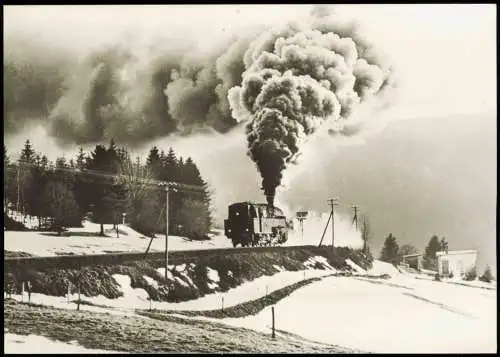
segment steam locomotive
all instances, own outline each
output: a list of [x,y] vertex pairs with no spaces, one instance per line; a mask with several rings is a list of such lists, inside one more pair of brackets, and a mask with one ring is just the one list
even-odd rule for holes
[[232,240],[234,248],[239,244],[243,247],[252,246],[269,246],[282,244],[288,240],[288,232],[292,228],[292,221],[287,220],[283,212],[279,208],[266,204],[258,204],[250,202],[240,202],[229,205],[228,210],[228,218],[224,222],[224,228],[226,237]]

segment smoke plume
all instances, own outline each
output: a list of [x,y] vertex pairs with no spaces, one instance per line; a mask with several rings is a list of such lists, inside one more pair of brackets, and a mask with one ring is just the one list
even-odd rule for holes
[[327,122],[340,124],[332,132],[344,135],[355,135],[353,129],[347,129],[342,125],[362,102],[380,94],[388,84],[389,70],[384,67],[368,44],[360,38],[354,25],[337,22],[324,11],[315,11],[311,22],[307,24],[290,24],[280,29],[274,29],[261,34],[249,47],[244,56],[245,70],[243,74],[242,85],[234,87],[229,92],[233,114],[237,119],[249,121],[246,127],[249,154],[255,163],[262,176],[262,186],[269,205],[273,205],[276,189],[280,185],[283,171],[297,156],[303,142]]
[[186,135],[199,131],[207,130],[225,133],[236,125],[236,121],[232,116],[227,94],[230,88],[241,83],[241,75],[244,70],[243,55],[250,41],[248,34],[217,46],[211,53],[199,55],[192,44],[154,43],[151,49],[146,50],[124,43],[98,48],[80,58],[28,40],[19,41],[13,34],[6,43],[6,58],[4,65],[6,97],[5,114],[7,124],[5,131],[7,135],[13,134],[31,121],[38,120],[44,124],[51,135],[57,138],[61,145],[68,146],[98,143],[108,141],[112,138],[116,141],[134,147],[174,133]]
[[291,163],[295,162],[305,141],[321,129],[333,135],[357,136],[361,126],[351,118],[359,105],[379,96],[390,83],[390,71],[377,56],[369,44],[358,33],[356,24],[340,21],[329,7],[315,7],[309,17],[302,22],[265,30],[259,28],[214,47],[210,53],[201,52],[194,45],[155,41],[149,47],[126,42],[96,49],[80,58],[30,42],[20,45],[14,35],[6,36],[6,53],[4,65],[6,98],[5,113],[7,134],[26,126],[27,121],[42,120],[47,131],[63,146],[69,146],[102,143],[111,139],[134,148],[174,133],[181,136],[209,132],[226,133],[240,124],[246,125],[248,152],[261,174],[263,189],[269,204],[273,205],[277,187],[281,184],[283,171]]

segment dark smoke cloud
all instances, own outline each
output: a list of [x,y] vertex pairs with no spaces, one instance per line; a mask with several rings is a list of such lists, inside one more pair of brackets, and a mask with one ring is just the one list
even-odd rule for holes
[[[311,24],[291,24],[279,29],[265,32],[250,45],[244,57],[246,70],[243,75],[242,85],[232,88],[229,94],[234,116],[241,120],[250,120],[246,127],[249,154],[256,164],[261,174],[263,189],[269,204],[273,205],[276,187],[280,185],[283,171],[289,162],[293,162],[299,152],[301,143],[312,134],[326,121],[342,122],[350,117],[357,106],[367,99],[380,94],[388,82],[389,72],[381,62],[369,44],[358,35],[355,24],[336,22],[327,16],[331,13],[315,8]],[[359,128],[351,127],[339,131],[338,135],[355,135]]]
[[[187,135],[197,131],[209,129],[224,133],[238,124],[232,116],[227,94],[228,90],[241,82],[241,76],[244,70],[243,54],[252,38],[251,34],[227,42],[214,49],[212,53],[195,56],[197,50],[188,44],[157,43],[145,54],[128,45],[118,45],[95,50],[79,62],[75,60],[66,66],[60,66],[59,53],[54,53],[50,61],[39,63],[37,56],[46,55],[49,48],[30,43],[24,47],[34,54],[30,57],[13,52],[7,53],[4,66],[6,95],[5,117],[7,122],[6,133],[12,133],[16,127],[22,128],[29,119],[45,119],[50,134],[59,139],[61,145],[85,144],[107,141],[113,138],[118,142],[134,146],[176,132]],[[11,41],[13,49],[19,51],[19,44]]]
[[13,134],[23,129],[27,123],[36,120],[45,122],[65,90],[66,81],[74,64],[71,56],[60,48],[46,47],[30,39],[23,37],[11,38],[5,35],[4,42],[4,60],[3,69],[4,81],[3,85],[4,95],[4,133],[8,135]]

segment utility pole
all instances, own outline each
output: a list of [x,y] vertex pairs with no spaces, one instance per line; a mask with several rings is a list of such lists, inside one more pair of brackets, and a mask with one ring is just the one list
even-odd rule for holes
[[168,279],[167,280],[168,273],[167,275],[168,269],[168,245],[169,225],[169,187],[170,186],[166,185],[166,209],[165,207],[166,212],[165,214],[166,220],[166,229],[165,236],[166,234],[165,241],[165,285],[167,285]]
[[334,249],[334,207],[338,205],[338,198],[333,198],[328,200],[328,204],[330,205],[331,209],[332,231],[332,249]]
[[354,213],[353,220],[352,224],[356,226],[356,231],[358,228],[358,206],[354,205],[353,204]]

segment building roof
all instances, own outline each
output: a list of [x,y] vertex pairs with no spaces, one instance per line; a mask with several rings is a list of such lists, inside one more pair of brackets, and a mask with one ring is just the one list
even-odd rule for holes
[[444,251],[436,252],[436,256],[452,255],[469,254],[477,254],[477,250],[461,250],[457,251],[450,251],[446,252]]
[[418,254],[412,254],[402,256],[405,258],[414,257],[418,257],[423,255],[420,253],[416,253]]

